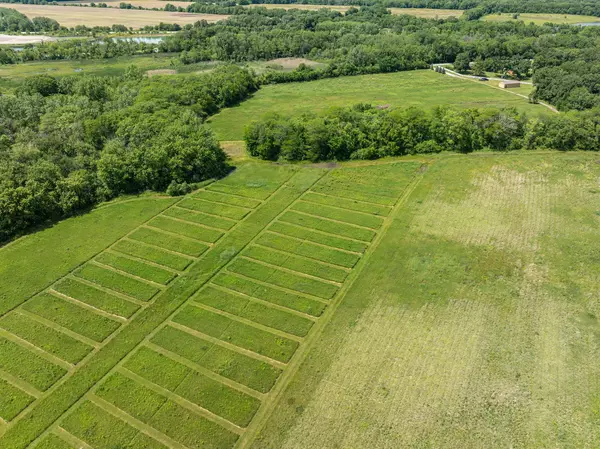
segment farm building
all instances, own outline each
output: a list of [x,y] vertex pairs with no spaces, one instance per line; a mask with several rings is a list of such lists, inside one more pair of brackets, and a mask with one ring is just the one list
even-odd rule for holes
[[519,81],[509,80],[504,80],[499,83],[499,87],[502,88],[516,88],[520,87],[520,83]]

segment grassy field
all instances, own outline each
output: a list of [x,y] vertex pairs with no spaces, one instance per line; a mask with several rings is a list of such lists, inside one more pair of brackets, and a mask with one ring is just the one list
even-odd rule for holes
[[323,111],[332,106],[347,106],[357,103],[364,102],[376,105],[389,105],[397,107],[417,106],[427,108],[443,105],[465,108],[474,107],[515,107],[521,111],[535,115],[549,112],[543,106],[530,104],[527,100],[514,95],[473,82],[444,76],[429,70],[415,71],[328,79],[310,82],[264,86],[250,99],[233,108],[225,109],[208,120],[220,140],[234,141],[243,139],[244,127],[252,120],[256,120],[270,113],[295,114]]
[[[600,391],[598,299],[599,164],[594,154],[527,153],[503,155],[486,153],[354,163],[324,167],[243,162],[230,176],[177,199],[146,198],[122,201],[24,238],[0,250],[1,284],[11,305],[0,310],[0,448],[72,449],[79,448],[185,449],[371,447],[591,447],[600,437],[597,414]],[[87,251],[73,248],[92,232]],[[14,273],[21,270],[21,287],[14,287]],[[132,210],[110,215],[116,207]]]
[[513,19],[513,14],[507,13],[502,14],[492,14],[484,16],[481,20],[488,21],[513,21],[517,20],[522,21],[528,24],[533,23],[537,25],[542,25],[545,23],[568,24],[589,23],[600,22],[600,17],[591,16],[562,14],[530,13],[519,14],[517,19]]
[[[463,10],[438,9],[418,8],[388,8],[393,15],[400,15],[405,14],[423,18],[438,19],[443,19],[451,17],[459,17],[463,14]],[[323,8],[330,9],[335,11],[344,12],[351,8],[351,6],[335,5],[323,5],[295,4],[291,5],[277,4],[253,4],[248,7],[263,7],[269,9],[289,9],[312,10],[318,10]]]
[[[177,7],[188,8],[186,7],[193,3],[189,1],[179,1],[157,0],[133,0],[125,2],[133,6],[138,7],[149,9],[157,8],[158,9],[163,9],[165,5],[169,3]],[[103,3],[106,3],[108,7],[115,8],[119,8],[120,0],[108,0]],[[75,4],[73,5],[81,4],[88,5],[92,2],[84,1],[75,1],[64,3],[67,4]]]
[[153,26],[162,23],[176,23],[181,25],[192,24],[200,20],[205,20],[209,22],[216,22],[227,18],[227,15],[182,13],[176,12],[120,9],[89,8],[74,6],[35,5],[12,3],[9,7],[22,13],[31,19],[38,17],[48,17],[57,21],[63,26],[74,27],[79,25],[94,26],[111,26],[115,24],[121,24],[136,29],[149,25]]

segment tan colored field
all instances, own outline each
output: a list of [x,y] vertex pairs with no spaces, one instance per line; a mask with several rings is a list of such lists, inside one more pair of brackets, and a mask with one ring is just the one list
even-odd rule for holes
[[513,18],[513,14],[506,13],[504,14],[492,14],[482,17],[482,20],[487,21],[499,22],[500,21],[522,21],[528,24],[533,23],[537,25],[542,25],[545,23],[568,24],[591,23],[595,23],[600,22],[600,17],[579,15],[535,13],[519,14],[516,19]]
[[200,20],[205,20],[212,23],[228,18],[228,15],[208,14],[200,14],[158,11],[94,8],[88,8],[73,6],[62,6],[15,4],[10,4],[10,8],[17,10],[30,18],[41,17],[48,17],[58,21],[62,25],[68,27],[74,27],[78,25],[95,26],[110,26],[114,24],[120,24],[134,28],[141,28],[147,25],[157,25],[162,22],[167,23],[176,23],[182,25],[195,23]]
[[[425,18],[437,18],[442,19],[454,16],[458,17],[463,14],[463,10],[434,9],[419,8],[389,8],[392,14],[397,15],[405,14]],[[287,4],[254,4],[249,7],[264,7],[268,9],[290,9],[313,10],[317,10],[325,8],[341,12],[345,12],[353,6],[329,5],[318,5],[296,4],[291,5]]]
[[[180,7],[186,8],[193,2],[185,1],[176,1],[154,0],[134,0],[130,1],[125,1],[135,7],[141,7],[150,9],[154,8],[161,9],[167,4],[171,4],[175,6]],[[121,0],[107,0],[103,3],[107,3],[108,7],[115,8],[119,8],[119,4],[121,3]],[[87,1],[83,1],[81,2],[70,2],[65,4],[91,4]]]

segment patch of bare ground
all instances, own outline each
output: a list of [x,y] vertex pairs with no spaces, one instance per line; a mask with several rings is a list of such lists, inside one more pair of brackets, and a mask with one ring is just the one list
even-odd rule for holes
[[165,75],[173,75],[177,74],[177,71],[172,69],[157,69],[153,70],[148,70],[145,74],[149,77]]
[[280,67],[285,70],[293,70],[298,68],[302,64],[315,68],[320,67],[325,67],[326,64],[321,63],[304,58],[277,58],[267,62],[267,67],[272,66],[276,66]]
[[233,159],[238,159],[246,157],[246,154],[244,141],[220,141],[220,145],[227,155]]

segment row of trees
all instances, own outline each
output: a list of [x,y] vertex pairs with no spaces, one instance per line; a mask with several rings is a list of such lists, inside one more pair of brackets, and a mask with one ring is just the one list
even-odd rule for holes
[[124,193],[132,193],[148,190],[185,190],[186,186],[227,172],[226,156],[210,130],[203,125],[204,118],[245,98],[256,89],[256,81],[249,72],[233,66],[225,66],[205,75],[143,78],[140,70],[131,67],[123,77],[70,76],[57,79],[46,75],[27,78],[16,94],[0,96],[0,241],[5,240],[33,225],[72,214],[94,204]]
[[0,32],[50,32],[58,30],[60,26],[57,21],[44,17],[36,17],[31,20],[16,10],[7,8],[0,8]]
[[322,115],[308,114],[298,117],[274,115],[248,125],[245,132],[245,143],[250,155],[266,160],[309,161],[360,159],[373,159],[389,156],[447,151],[467,153],[486,149],[500,151],[544,148],[564,151],[573,150],[600,151],[600,117],[597,111],[575,112],[538,118],[529,118],[512,109],[473,109],[459,110],[439,107],[429,111],[416,108],[400,109],[382,109],[368,105],[360,104],[347,108],[335,108]]

